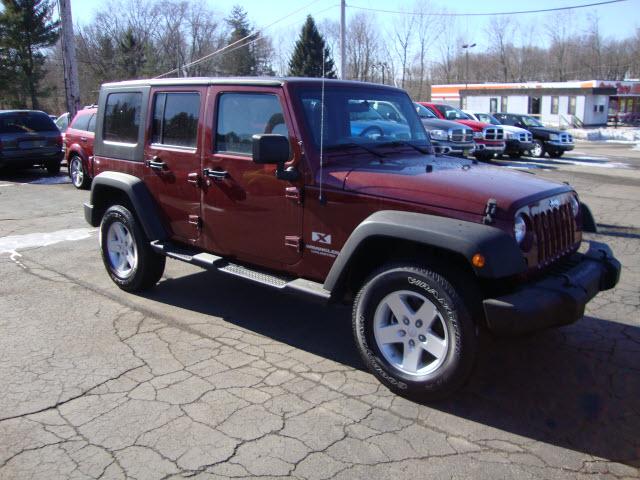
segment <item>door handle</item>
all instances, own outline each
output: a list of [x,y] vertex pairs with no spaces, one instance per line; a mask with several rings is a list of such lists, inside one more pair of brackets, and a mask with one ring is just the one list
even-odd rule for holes
[[155,156],[151,159],[146,160],[145,164],[152,169],[161,171],[166,169],[168,165],[157,156]]
[[206,168],[203,171],[204,176],[207,177],[212,178],[216,180],[222,180],[229,177],[228,171],[224,170],[217,170]]

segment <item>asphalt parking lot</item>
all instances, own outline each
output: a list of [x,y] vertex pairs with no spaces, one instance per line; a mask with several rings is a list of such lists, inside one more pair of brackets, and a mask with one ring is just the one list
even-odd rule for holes
[[64,176],[50,178],[37,170],[0,177],[0,478],[191,478],[294,477],[306,479],[403,478],[507,479],[640,478],[640,153],[627,145],[581,143],[565,158],[494,162],[560,181],[569,181],[593,211],[602,233],[592,236],[610,244],[623,265],[622,279],[617,289],[600,294],[589,306],[585,318],[573,325],[523,338],[486,338],[472,382],[453,398],[431,405],[416,404],[391,394],[364,370],[352,340],[348,308],[326,307],[171,260],[157,289],[141,297],[121,292],[107,277],[99,255],[96,230],[85,224],[81,208],[89,193],[75,190]]

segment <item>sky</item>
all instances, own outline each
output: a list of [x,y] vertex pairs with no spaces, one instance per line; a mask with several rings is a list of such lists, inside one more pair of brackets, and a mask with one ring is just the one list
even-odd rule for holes
[[[285,17],[286,18],[269,28],[267,32],[279,33],[301,26],[307,14],[312,14],[318,22],[326,18],[338,20],[340,15],[339,0],[287,0],[203,0],[225,15],[235,3],[242,5],[248,13],[251,21],[258,27],[264,27]],[[636,28],[640,26],[640,0],[628,0],[623,2],[574,10],[577,14],[578,21],[586,25],[587,15],[598,14],[601,31],[605,37],[622,38],[632,35]],[[453,1],[441,0],[431,0],[434,10],[440,9],[458,13],[486,13],[550,8],[592,3],[599,0],[545,0],[506,2],[502,0],[457,0]],[[359,11],[356,7],[363,7],[393,10],[410,9],[414,0],[348,0],[347,5],[347,18]],[[91,22],[95,11],[113,3],[100,0],[71,0],[72,12],[75,24],[85,25]],[[483,32],[490,17],[459,17],[459,29],[473,43],[474,32]],[[385,13],[377,13],[377,20],[384,28],[393,29],[393,23],[400,15]],[[516,18],[525,22],[535,21],[538,25],[543,26],[548,14],[516,15]],[[301,10],[293,15],[287,15],[297,10]]]

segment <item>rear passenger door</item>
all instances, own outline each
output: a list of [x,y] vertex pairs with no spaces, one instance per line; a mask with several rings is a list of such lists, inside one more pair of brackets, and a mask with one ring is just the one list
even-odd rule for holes
[[144,154],[145,161],[144,172],[145,182],[160,207],[171,230],[173,240],[188,244],[196,243],[201,229],[200,211],[201,195],[199,176],[201,169],[201,134],[198,127],[201,112],[203,108],[206,88],[155,88],[151,90],[149,101],[148,128]]

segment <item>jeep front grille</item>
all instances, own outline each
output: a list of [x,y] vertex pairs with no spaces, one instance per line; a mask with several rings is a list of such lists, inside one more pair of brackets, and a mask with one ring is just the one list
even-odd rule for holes
[[488,127],[483,130],[484,139],[489,140],[503,140],[504,136],[504,132],[502,128]]
[[560,206],[548,209],[534,214],[532,219],[533,227],[538,254],[538,265],[543,266],[548,264],[559,258],[572,250],[576,242],[576,224],[571,211],[571,207],[569,203],[563,203]]

